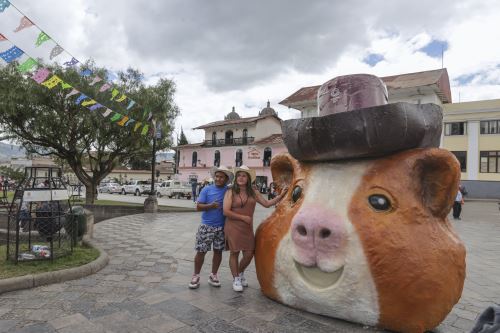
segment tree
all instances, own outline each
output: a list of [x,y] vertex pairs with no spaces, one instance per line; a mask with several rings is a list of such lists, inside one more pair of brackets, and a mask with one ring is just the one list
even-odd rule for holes
[[182,127],[181,126],[181,131],[179,140],[178,141],[178,146],[183,145],[189,144],[188,143],[188,141],[183,131]]
[[[16,70],[14,62],[0,69],[0,124],[3,136],[13,137],[30,153],[55,156],[67,163],[79,179],[86,187],[86,203],[94,203],[97,185],[111,172],[114,167],[136,156],[141,156],[151,151],[152,137],[133,130],[134,126],[120,126],[103,117],[101,110],[91,111],[75,103],[75,97],[66,98],[68,91],[58,87],[49,89],[26,77]],[[175,84],[172,80],[161,79],[154,86],[145,86],[142,80],[143,76],[139,71],[131,69],[121,73],[115,87],[145,109],[132,108],[128,114],[125,106],[109,99],[109,94],[99,92],[99,85],[91,85],[91,80],[81,76],[78,68],[65,69],[56,66],[48,68],[55,74],[80,91],[102,103],[114,111],[126,114],[131,118],[145,123],[149,109],[164,133],[171,133],[174,121],[179,112],[178,108],[173,100],[175,92]],[[102,78],[107,77],[107,70],[96,67],[91,61],[83,66]],[[170,135],[166,135],[156,144],[163,149],[171,147]]]

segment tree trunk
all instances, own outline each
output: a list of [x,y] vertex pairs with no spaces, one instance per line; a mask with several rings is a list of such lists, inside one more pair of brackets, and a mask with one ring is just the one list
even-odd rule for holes
[[96,198],[96,185],[91,182],[89,182],[88,186],[86,183],[86,204],[93,204]]

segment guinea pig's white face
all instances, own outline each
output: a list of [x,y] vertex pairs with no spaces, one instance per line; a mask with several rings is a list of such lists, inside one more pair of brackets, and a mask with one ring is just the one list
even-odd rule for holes
[[351,199],[370,163],[366,162],[338,163],[326,163],[313,165],[306,179],[298,179],[290,187],[292,203],[296,202],[300,206],[292,220],[290,229],[281,241],[277,253],[275,264],[274,286],[283,302],[313,312],[359,322],[362,317],[365,324],[376,325],[379,317],[379,308],[376,288],[359,238],[348,217],[348,209]]

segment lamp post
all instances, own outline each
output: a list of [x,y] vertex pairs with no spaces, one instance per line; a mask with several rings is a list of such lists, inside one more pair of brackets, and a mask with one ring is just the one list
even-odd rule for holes
[[156,153],[156,145],[157,139],[161,139],[161,132],[160,128],[158,128],[156,123],[153,124],[155,129],[153,137],[152,154],[152,163],[151,190],[148,196],[145,200],[144,204],[144,208],[145,212],[157,212],[158,208],[158,203],[155,191],[155,175]]

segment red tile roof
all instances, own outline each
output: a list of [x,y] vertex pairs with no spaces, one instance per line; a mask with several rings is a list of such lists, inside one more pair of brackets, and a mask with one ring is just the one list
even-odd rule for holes
[[[440,69],[428,71],[402,74],[391,76],[381,77],[389,90],[394,90],[414,87],[436,85],[437,89],[436,93],[439,96],[443,103],[451,103],[452,100],[448,74],[446,69]],[[317,96],[317,90],[321,87],[318,84],[317,86],[303,87],[279,103],[279,104],[287,106],[304,103],[315,103]]]
[[282,134],[273,134],[269,136],[259,140],[255,141],[254,144],[259,145],[279,144],[283,144],[283,141]]

